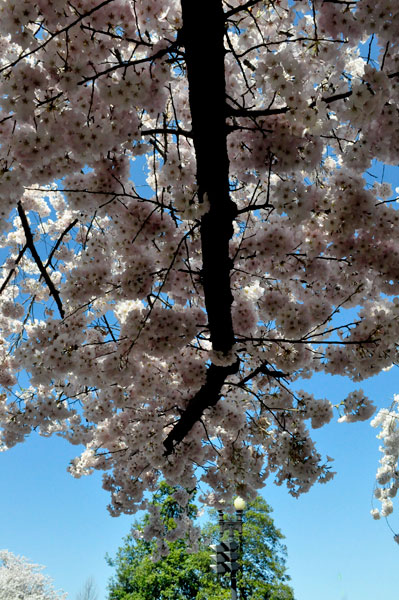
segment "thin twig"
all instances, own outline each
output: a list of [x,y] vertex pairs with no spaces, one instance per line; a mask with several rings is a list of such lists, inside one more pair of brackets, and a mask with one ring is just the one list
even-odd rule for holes
[[22,258],[28,246],[26,243],[20,251],[17,258],[15,259],[14,263],[14,267],[11,268],[6,278],[2,284],[0,288],[0,294],[3,292],[12,276],[16,269],[15,268],[18,264]]

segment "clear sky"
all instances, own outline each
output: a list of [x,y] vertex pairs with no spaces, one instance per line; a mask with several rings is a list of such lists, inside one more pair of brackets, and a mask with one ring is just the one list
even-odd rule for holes
[[[389,600],[397,598],[399,583],[399,546],[393,541],[393,534],[385,520],[374,521],[369,512],[372,507],[375,473],[381,453],[377,450],[380,442],[375,437],[379,431],[370,427],[369,422],[352,424],[334,422],[314,433],[319,450],[335,458],[333,465],[338,474],[332,481],[324,485],[317,485],[307,494],[296,500],[288,496],[284,488],[268,485],[264,491],[265,497],[273,507],[275,521],[286,536],[289,569],[297,600],[371,600],[380,599]],[[388,372],[361,383],[365,393],[381,407],[388,406],[399,389],[398,369],[394,368]],[[315,378],[307,383],[315,394],[326,395],[334,402],[338,402],[355,386],[345,378],[327,377]],[[395,532],[399,531],[399,505],[388,521]],[[375,500],[374,506],[379,507]]]
[[[393,540],[393,535],[384,520],[374,521],[370,515],[375,473],[379,457],[377,433],[367,422],[358,424],[332,423],[316,432],[319,450],[335,458],[334,467],[338,472],[334,480],[325,485],[318,485],[310,492],[297,500],[289,497],[285,488],[269,483],[262,493],[274,509],[275,522],[286,536],[289,569],[297,600],[395,600],[399,586],[399,547]],[[73,600],[86,579],[93,575],[99,590],[99,600],[106,600],[106,583],[112,572],[107,566],[104,557],[106,553],[113,554],[132,524],[132,517],[111,518],[105,509],[109,497],[101,488],[101,480],[98,474],[78,480],[74,479],[65,471],[69,461],[78,449],[59,439],[45,439],[35,436],[23,444],[0,455],[0,476],[3,486],[0,498],[0,547],[28,557],[34,562],[46,565],[48,573],[54,578],[56,587],[64,589]],[[362,383],[363,390],[381,406],[389,406],[394,393],[399,392],[399,380],[397,368]],[[337,402],[354,387],[351,382],[339,377],[319,377],[306,382],[306,387],[320,397],[324,395]],[[390,523],[395,532],[399,530],[399,508],[391,517]]]

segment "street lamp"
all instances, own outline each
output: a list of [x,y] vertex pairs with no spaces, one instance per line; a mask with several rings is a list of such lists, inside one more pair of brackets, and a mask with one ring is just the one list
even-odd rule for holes
[[[242,551],[242,520],[243,512],[246,507],[246,503],[244,499],[240,497],[236,497],[234,501],[234,507],[236,511],[236,519],[224,519],[224,515],[222,510],[218,510],[219,516],[218,521],[221,537],[225,531],[229,531],[229,540],[226,542],[221,541],[218,545],[211,545],[212,550],[216,550],[216,554],[211,556],[216,563],[211,565],[211,569],[220,574],[230,572],[231,584],[231,600],[237,600],[237,573],[239,566],[237,559],[241,557]],[[239,545],[235,540],[233,535],[236,530],[239,534]]]
[[234,501],[234,506],[237,512],[241,512],[245,510],[246,506],[246,501],[242,498],[239,496],[237,496]]
[[[239,524],[238,528],[239,536],[239,558],[241,561],[242,555],[243,538],[242,529],[242,520],[243,512],[246,507],[246,501],[238,495],[233,502],[234,506],[236,510],[237,520],[238,524]],[[240,600],[242,600],[242,587],[240,587]]]

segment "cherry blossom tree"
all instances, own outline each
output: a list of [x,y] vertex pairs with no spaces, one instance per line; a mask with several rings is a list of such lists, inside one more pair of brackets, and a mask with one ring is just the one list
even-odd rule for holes
[[[217,507],[237,493],[251,499],[269,476],[295,496],[332,477],[329,462],[318,453],[308,431],[330,422],[334,411],[328,398],[316,398],[294,383],[315,373],[345,375],[354,381],[354,389],[338,406],[340,421],[367,420],[375,408],[355,384],[396,363],[399,331],[399,215],[390,183],[381,181],[372,186],[364,173],[377,165],[395,165],[399,157],[399,96],[398,3],[393,0],[206,0],[76,0],[66,3],[59,0],[0,0],[0,42],[1,246],[8,254],[2,268],[0,319],[2,332],[0,383],[4,390],[0,411],[3,449],[22,441],[34,429],[46,436],[56,434],[85,449],[69,468],[78,477],[95,469],[104,470],[104,487],[111,492],[111,514],[130,513],[147,506],[146,491],[155,491],[160,477],[181,489],[180,502],[187,503],[190,490],[202,486],[202,500]],[[148,535],[157,531],[156,513]]]
[[52,580],[40,572],[44,567],[30,563],[26,558],[17,556],[6,550],[0,550],[0,600],[66,600],[66,594],[57,593],[52,586]]

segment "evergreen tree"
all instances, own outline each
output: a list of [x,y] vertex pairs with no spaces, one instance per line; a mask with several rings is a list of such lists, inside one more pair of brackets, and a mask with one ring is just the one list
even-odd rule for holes
[[[168,547],[169,553],[154,560],[151,556],[158,551],[156,539],[150,542],[140,539],[140,534],[148,524],[149,518],[147,514],[141,522],[135,524],[131,531],[125,538],[114,559],[107,557],[108,564],[117,570],[109,585],[109,600],[209,600],[228,600],[230,596],[230,583],[229,576],[216,576],[210,569],[212,551],[209,547],[210,543],[217,543],[220,538],[218,526],[214,519],[202,527],[198,547],[192,547],[188,539],[178,539],[171,541],[176,524],[175,518],[185,512],[187,517],[194,520],[197,515],[197,507],[191,502],[183,510],[173,498],[174,489],[163,482],[159,493],[155,495],[152,506],[160,511],[164,532],[164,542]],[[293,600],[293,589],[286,583],[289,579],[286,573],[285,561],[286,549],[282,543],[283,535],[275,526],[270,514],[272,509],[262,498],[258,497],[248,505],[248,509],[243,513],[243,538],[242,571],[238,578],[238,586],[242,600]]]

